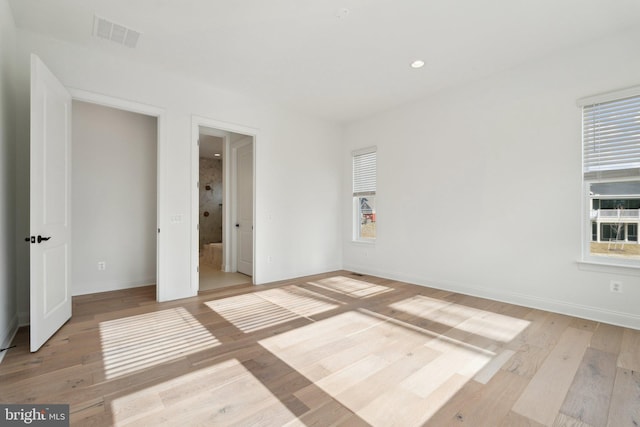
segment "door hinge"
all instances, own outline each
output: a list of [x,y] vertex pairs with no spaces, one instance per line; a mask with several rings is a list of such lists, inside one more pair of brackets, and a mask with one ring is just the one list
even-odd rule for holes
[[199,181],[196,182],[196,187],[199,188]]
[[158,227],[157,232],[160,233],[160,228],[159,229]]
[[197,146],[200,146],[200,141],[198,138],[197,142]]
[[199,224],[196,224],[196,227],[198,231],[199,229]]
[[197,266],[196,270],[197,268],[197,272],[199,272],[199,266]]

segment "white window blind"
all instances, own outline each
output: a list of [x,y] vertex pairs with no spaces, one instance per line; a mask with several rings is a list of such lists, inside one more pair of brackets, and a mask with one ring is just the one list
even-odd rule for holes
[[640,95],[616,100],[583,105],[583,165],[584,175],[586,179],[613,177],[619,177],[640,176]]
[[377,163],[376,151],[357,152],[353,154],[353,196],[355,197],[376,195],[376,161]]

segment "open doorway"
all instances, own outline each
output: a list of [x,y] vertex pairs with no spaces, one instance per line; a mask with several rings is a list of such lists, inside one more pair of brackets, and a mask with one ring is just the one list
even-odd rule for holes
[[72,151],[71,184],[73,189],[72,206],[73,227],[72,238],[73,254],[71,272],[74,295],[88,294],[156,284],[157,264],[156,256],[157,252],[157,117],[114,108],[98,104],[73,100],[72,105]]
[[198,214],[197,225],[198,237],[197,241],[198,249],[197,283],[199,292],[207,291],[225,287],[252,283],[253,271],[253,136],[198,125],[198,182],[196,186],[198,190]]
[[[166,243],[160,235],[161,213],[160,208],[163,182],[162,177],[164,175],[162,158],[166,141],[164,129],[166,128],[166,118],[164,110],[153,106],[73,88],[68,89],[74,102],[81,102],[116,110],[121,113],[132,113],[153,118],[156,128],[155,149],[155,154],[149,151],[146,156],[147,167],[153,167],[147,160],[155,159],[156,183],[155,190],[150,186],[148,192],[155,191],[155,209],[148,207],[147,224],[153,224],[155,247],[146,246],[155,252],[155,256],[149,259],[155,258],[155,269],[156,301],[163,301],[167,300],[169,282],[164,279],[166,275],[165,248]],[[146,280],[142,277],[138,279],[132,279],[128,280],[125,287],[138,286],[147,282],[151,284],[153,280]],[[104,268],[100,264],[101,274],[109,271],[114,272],[113,265],[106,264],[106,260],[99,259],[100,262],[105,261]],[[151,239],[150,234],[146,234],[144,239]],[[155,212],[155,218],[151,218],[153,212]],[[99,268],[94,262],[94,268]],[[150,192],[146,196],[151,196]]]

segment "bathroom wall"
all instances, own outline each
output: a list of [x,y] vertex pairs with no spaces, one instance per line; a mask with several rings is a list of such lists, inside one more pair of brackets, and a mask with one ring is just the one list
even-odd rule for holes
[[[222,160],[200,157],[200,177],[199,196],[200,200],[199,215],[199,238],[200,250],[205,243],[222,242],[222,181],[223,177]],[[208,185],[211,189],[206,189]]]

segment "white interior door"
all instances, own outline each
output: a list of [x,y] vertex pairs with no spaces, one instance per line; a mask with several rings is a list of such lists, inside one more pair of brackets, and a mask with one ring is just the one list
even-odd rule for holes
[[30,348],[32,352],[37,351],[71,316],[70,267],[70,189],[71,145],[71,96],[63,86],[36,55],[31,56],[31,99],[30,215]]
[[251,141],[239,146],[236,151],[236,213],[237,217],[236,221],[237,241],[237,261],[238,271],[247,275],[253,276],[253,143]]

